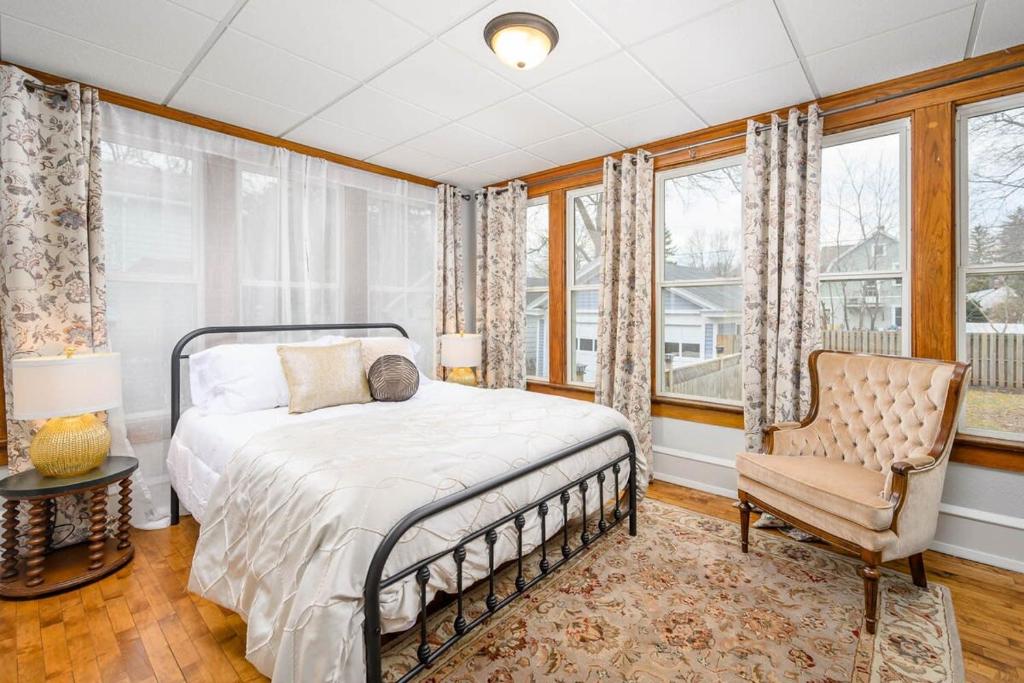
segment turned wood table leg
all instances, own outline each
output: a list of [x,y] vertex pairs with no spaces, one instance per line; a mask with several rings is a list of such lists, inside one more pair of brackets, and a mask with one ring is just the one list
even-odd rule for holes
[[90,511],[91,515],[91,521],[89,541],[89,569],[93,570],[102,567],[104,563],[104,551],[107,517],[107,491],[105,485],[92,490]]
[[46,544],[45,548],[48,552],[52,547],[53,543],[53,537],[56,524],[56,503],[55,499],[50,498],[45,500],[45,506],[47,518],[46,539]]
[[119,513],[117,533],[118,542],[117,549],[122,550],[129,547],[131,544],[130,538],[131,502],[131,478],[126,478],[120,481],[119,506]]
[[25,586],[30,587],[37,586],[43,582],[44,557],[47,543],[46,538],[48,523],[47,503],[45,499],[35,499],[30,502],[29,523],[29,529],[27,543],[28,549],[26,555],[26,577]]
[[18,536],[17,532],[18,500],[5,500],[3,515],[3,537],[2,570],[0,574],[0,581],[10,581],[17,577],[17,564],[18,560],[17,541]]

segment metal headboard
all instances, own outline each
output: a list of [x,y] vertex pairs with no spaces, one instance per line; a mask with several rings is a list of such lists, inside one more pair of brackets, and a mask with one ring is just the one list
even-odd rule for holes
[[[335,323],[331,324],[267,325],[237,326],[215,326],[196,329],[185,334],[175,345],[171,354],[171,434],[173,435],[180,417],[181,361],[188,358],[189,354],[183,354],[183,350],[190,342],[199,337],[209,335],[273,332],[356,330],[371,330],[392,329],[398,331],[405,339],[410,337],[403,327],[395,323]],[[177,494],[172,485],[171,490],[171,525],[179,523],[179,502]]]

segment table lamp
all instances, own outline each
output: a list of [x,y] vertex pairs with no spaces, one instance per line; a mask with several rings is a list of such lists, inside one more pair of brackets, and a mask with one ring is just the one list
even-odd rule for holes
[[42,475],[54,477],[72,477],[90,471],[103,463],[109,451],[111,436],[105,424],[94,414],[121,405],[121,380],[120,357],[118,353],[77,353],[69,348],[64,355],[20,358],[12,360],[13,419],[22,420],[49,419],[32,440],[29,450],[31,462]]
[[477,378],[473,368],[479,366],[481,361],[481,334],[472,334],[459,333],[442,335],[441,340],[441,364],[449,369],[447,376],[447,381],[472,386],[477,386]]

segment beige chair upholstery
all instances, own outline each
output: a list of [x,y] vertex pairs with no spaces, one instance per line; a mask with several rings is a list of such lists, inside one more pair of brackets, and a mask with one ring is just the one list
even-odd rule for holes
[[756,505],[815,535],[860,554],[866,565],[860,570],[865,582],[868,631],[874,633],[878,574],[877,565],[888,560],[910,557],[915,584],[926,586],[922,555],[934,536],[944,477],[970,366],[960,363],[817,350],[810,359],[813,402],[805,421],[772,426],[766,432],[766,454],[741,453],[737,456],[738,488],[741,502],[742,548],[747,553],[750,504]]

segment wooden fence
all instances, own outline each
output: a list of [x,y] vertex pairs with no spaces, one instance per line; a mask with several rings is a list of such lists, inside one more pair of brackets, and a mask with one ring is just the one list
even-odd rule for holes
[[[967,359],[973,363],[971,385],[1010,389],[1024,389],[1024,334],[988,333],[967,333]],[[741,353],[721,355],[715,359],[665,370],[664,390],[670,393],[710,398],[741,400],[742,376]],[[834,350],[895,355],[902,355],[901,333],[897,331],[846,331],[830,330],[823,333],[823,347]]]

